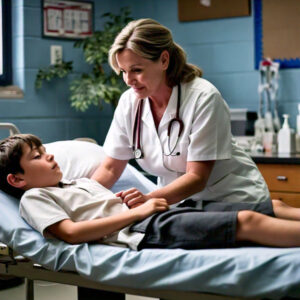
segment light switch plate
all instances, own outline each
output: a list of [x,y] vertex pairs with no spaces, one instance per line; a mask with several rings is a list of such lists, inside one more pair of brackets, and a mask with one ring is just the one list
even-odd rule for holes
[[53,65],[57,63],[61,63],[62,62],[63,50],[61,45],[51,45],[50,50],[50,61],[51,65]]

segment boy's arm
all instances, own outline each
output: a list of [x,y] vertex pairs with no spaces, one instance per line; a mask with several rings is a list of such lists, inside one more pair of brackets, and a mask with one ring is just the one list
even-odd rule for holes
[[161,198],[154,198],[137,207],[114,216],[78,222],[74,222],[69,219],[66,219],[49,226],[46,230],[58,238],[71,244],[75,244],[98,240],[135,222],[143,219],[151,215],[156,212],[164,211],[168,209],[168,205],[165,199]]

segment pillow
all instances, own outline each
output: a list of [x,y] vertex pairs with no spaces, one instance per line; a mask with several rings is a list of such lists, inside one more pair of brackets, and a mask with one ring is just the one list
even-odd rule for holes
[[[63,178],[68,180],[86,177],[90,178],[95,171],[106,156],[102,147],[96,144],[84,141],[72,140],[65,141],[60,141],[44,144],[47,152],[53,154],[63,173]],[[136,169],[130,165],[127,165],[123,173],[119,179],[114,185],[111,190],[116,192],[134,187],[138,188],[141,192],[146,193],[155,189],[156,185],[144,176]]]
[[47,152],[54,155],[56,161],[59,165],[63,173],[63,178],[68,180],[81,178],[84,177],[91,177],[93,173],[104,159],[105,158],[105,154],[102,147],[96,144],[82,141],[69,140],[67,141],[60,141],[47,144],[44,145]]

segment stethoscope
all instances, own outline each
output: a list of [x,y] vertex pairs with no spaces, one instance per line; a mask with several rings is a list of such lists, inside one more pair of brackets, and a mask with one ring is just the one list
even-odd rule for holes
[[[168,154],[164,153],[162,153],[166,156],[176,156],[180,155],[180,152],[173,153],[177,145],[181,135],[184,127],[184,122],[180,119],[179,115],[181,98],[181,87],[179,83],[178,88],[177,103],[176,114],[175,118],[171,119],[168,126],[167,139],[168,137],[168,148],[169,152]],[[135,117],[135,118],[133,134],[133,147],[132,145],[133,154],[135,159],[139,159],[143,158],[143,152],[141,146],[141,142],[140,138],[141,132],[141,119],[144,99],[140,99]],[[171,132],[172,128],[175,123],[178,123],[179,127],[179,128],[175,144],[174,145],[171,150],[170,144],[170,140]]]

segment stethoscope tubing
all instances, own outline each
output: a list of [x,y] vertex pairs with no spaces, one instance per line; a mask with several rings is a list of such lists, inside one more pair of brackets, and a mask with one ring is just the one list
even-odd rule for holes
[[[178,151],[175,155],[174,152],[177,145],[180,137],[182,133],[184,128],[184,124],[182,120],[180,119],[179,114],[180,110],[181,94],[181,87],[179,83],[178,88],[177,103],[176,110],[176,114],[175,118],[171,119],[168,126],[168,130],[167,134],[168,138],[168,147],[169,153],[167,154],[162,150],[163,154],[166,156],[176,156],[181,154]],[[144,99],[141,99],[139,102],[135,117],[134,127],[133,132],[133,138],[132,140],[133,144],[132,148],[135,159],[139,159],[144,157],[143,152],[141,146],[141,121],[143,106]],[[171,150],[170,148],[170,139],[172,128],[176,121],[179,125],[179,129],[175,145]]]
[[[135,158],[142,158],[143,154],[141,150],[141,144],[140,140],[141,132],[141,118],[142,114],[143,104],[144,99],[141,99],[139,103],[138,108],[136,114],[134,127],[133,144],[133,151],[135,156],[140,156]],[[137,141],[137,146],[135,149],[135,145]],[[137,140],[136,142],[136,138],[137,136]],[[137,131],[137,135],[136,133]],[[139,155],[138,154],[139,152]]]

